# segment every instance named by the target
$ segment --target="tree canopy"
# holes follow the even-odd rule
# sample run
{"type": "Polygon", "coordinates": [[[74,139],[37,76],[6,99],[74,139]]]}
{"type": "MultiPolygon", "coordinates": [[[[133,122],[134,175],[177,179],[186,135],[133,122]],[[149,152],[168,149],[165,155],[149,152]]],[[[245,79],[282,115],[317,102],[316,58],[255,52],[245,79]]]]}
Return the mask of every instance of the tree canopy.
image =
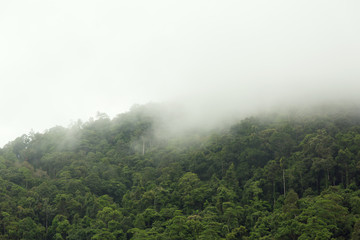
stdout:
{"type": "Polygon", "coordinates": [[[85,123],[78,122],[69,128],[55,127],[44,132],[24,134],[0,149],[0,239],[72,239],[76,240],[113,239],[180,239],[360,239],[360,117],[353,113],[322,113],[299,117],[279,114],[247,118],[228,127],[204,131],[193,131],[187,134],[164,137],[157,132],[159,118],[145,107],[138,107],[113,119],[103,114],[85,123]]]}

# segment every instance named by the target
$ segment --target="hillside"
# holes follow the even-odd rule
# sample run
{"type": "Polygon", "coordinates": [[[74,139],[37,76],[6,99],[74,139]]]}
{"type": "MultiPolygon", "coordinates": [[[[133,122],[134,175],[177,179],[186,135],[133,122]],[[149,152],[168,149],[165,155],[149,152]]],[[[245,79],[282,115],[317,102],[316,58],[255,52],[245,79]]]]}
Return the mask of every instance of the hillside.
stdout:
{"type": "Polygon", "coordinates": [[[142,106],[111,119],[103,115],[84,123],[79,121],[68,128],[55,127],[43,133],[28,133],[9,143],[0,150],[0,239],[67,239],[71,240],[92,239],[146,239],[150,240],[223,239],[360,239],[360,116],[352,112],[339,110],[313,114],[271,114],[246,118],[230,126],[209,130],[188,130],[178,134],[168,133],[166,129],[159,128],[166,119],[142,106]]]}

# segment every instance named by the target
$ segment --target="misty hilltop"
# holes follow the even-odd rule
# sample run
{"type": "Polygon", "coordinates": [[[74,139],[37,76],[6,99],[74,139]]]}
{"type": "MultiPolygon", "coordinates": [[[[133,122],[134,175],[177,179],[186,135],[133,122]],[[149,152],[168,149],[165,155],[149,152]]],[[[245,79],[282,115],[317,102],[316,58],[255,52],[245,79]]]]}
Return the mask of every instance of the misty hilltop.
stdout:
{"type": "Polygon", "coordinates": [[[0,149],[0,221],[3,227],[0,231],[0,239],[111,239],[182,239],[357,239],[360,235],[360,188],[360,111],[354,106],[337,106],[331,105],[271,112],[263,112],[252,116],[209,124],[202,121],[188,122],[180,109],[159,104],[135,105],[129,112],[120,114],[112,119],[101,113],[86,122],[77,121],[67,128],[54,127],[42,133],[31,132],[15,139],[0,149]]]}
{"type": "Polygon", "coordinates": [[[39,0],[0,1],[0,76],[1,82],[0,111],[0,239],[29,240],[173,240],[300,239],[360,239],[360,30],[360,0],[316,0],[289,1],[285,0],[224,1],[210,0],[184,1],[153,0],[121,1],[68,0],[56,1],[39,0]]]}
{"type": "Polygon", "coordinates": [[[135,103],[144,104],[151,102],[174,102],[180,105],[181,111],[191,112],[191,118],[186,117],[183,122],[191,125],[194,121],[210,126],[229,117],[241,115],[241,119],[277,105],[305,105],[322,102],[335,102],[345,100],[359,103],[360,75],[359,63],[360,59],[360,0],[316,0],[289,1],[285,0],[223,1],[207,0],[187,1],[149,0],[125,1],[109,0],[102,2],[92,0],[32,1],[20,0],[16,1],[0,1],[0,67],[1,91],[0,146],[31,129],[38,133],[57,125],[67,126],[71,120],[81,119],[85,121],[97,111],[106,112],[113,119],[118,113],[127,111],[135,103]]]}

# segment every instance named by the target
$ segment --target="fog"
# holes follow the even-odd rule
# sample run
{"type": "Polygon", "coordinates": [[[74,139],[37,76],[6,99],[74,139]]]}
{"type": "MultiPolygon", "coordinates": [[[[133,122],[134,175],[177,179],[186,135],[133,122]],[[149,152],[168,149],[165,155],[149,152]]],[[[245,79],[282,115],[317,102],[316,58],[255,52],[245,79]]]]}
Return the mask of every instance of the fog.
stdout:
{"type": "Polygon", "coordinates": [[[231,118],[238,118],[270,109],[300,107],[325,103],[352,104],[359,102],[360,76],[360,2],[356,0],[348,1],[320,0],[291,1],[287,0],[221,1],[210,0],[184,1],[155,0],[151,1],[111,1],[71,0],[56,1],[40,0],[28,1],[0,1],[0,79],[1,83],[0,106],[0,146],[31,130],[42,131],[57,125],[66,126],[78,119],[86,120],[100,111],[113,117],[122,112],[127,112],[133,104],[162,103],[167,106],[166,111],[178,111],[179,118],[184,125],[195,126],[213,125],[231,118]]]}

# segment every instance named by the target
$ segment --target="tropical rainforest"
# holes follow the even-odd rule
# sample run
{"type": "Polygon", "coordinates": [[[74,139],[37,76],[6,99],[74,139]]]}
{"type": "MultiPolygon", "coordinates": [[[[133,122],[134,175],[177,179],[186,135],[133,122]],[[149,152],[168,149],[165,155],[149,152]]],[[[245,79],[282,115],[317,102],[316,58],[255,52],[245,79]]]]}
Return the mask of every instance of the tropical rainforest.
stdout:
{"type": "Polygon", "coordinates": [[[67,128],[58,126],[41,133],[29,132],[10,142],[0,149],[0,239],[113,240],[117,239],[172,240],[202,239],[206,240],[263,239],[360,239],[360,117],[359,112],[344,110],[314,112],[310,114],[289,113],[272,113],[245,118],[228,126],[205,130],[191,129],[179,134],[170,134],[158,129],[164,122],[145,105],[134,108],[111,119],[103,113],[86,122],[77,121],[67,128]]]}

